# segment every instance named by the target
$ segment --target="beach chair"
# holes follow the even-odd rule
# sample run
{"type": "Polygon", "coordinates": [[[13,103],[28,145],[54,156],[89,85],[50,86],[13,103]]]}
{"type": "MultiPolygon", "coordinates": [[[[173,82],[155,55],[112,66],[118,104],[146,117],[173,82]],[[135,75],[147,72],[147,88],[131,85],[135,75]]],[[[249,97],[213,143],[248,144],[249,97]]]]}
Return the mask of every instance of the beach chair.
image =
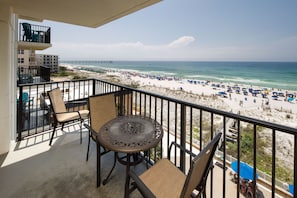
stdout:
{"type": "Polygon", "coordinates": [[[164,158],[158,161],[156,164],[139,176],[132,170],[130,170],[129,176],[134,180],[132,188],[128,190],[130,192],[137,188],[144,197],[156,197],[160,198],[175,197],[188,197],[192,196],[199,197],[201,196],[206,197],[206,193],[205,190],[207,178],[209,172],[213,167],[213,157],[222,133],[218,133],[212,140],[200,153],[196,156],[188,150],[180,146],[174,142],[171,144],[168,155],[168,158],[164,158]],[[170,160],[170,151],[173,145],[178,147],[192,156],[195,156],[191,163],[190,169],[187,175],[180,171],[170,160]],[[192,194],[195,189],[200,192],[197,194],[192,194]]]}
{"type": "MultiPolygon", "coordinates": [[[[50,91],[48,91],[48,96],[50,101],[50,105],[53,113],[54,121],[54,128],[50,141],[49,145],[51,146],[54,135],[58,124],[62,124],[62,131],[64,127],[64,124],[71,122],[78,121],[80,121],[80,143],[82,143],[82,124],[85,119],[88,119],[89,114],[89,110],[68,111],[67,112],[66,106],[63,100],[62,93],[59,87],[56,88],[50,91]]],[[[87,102],[83,101],[81,102],[85,103],[87,102]]]]}

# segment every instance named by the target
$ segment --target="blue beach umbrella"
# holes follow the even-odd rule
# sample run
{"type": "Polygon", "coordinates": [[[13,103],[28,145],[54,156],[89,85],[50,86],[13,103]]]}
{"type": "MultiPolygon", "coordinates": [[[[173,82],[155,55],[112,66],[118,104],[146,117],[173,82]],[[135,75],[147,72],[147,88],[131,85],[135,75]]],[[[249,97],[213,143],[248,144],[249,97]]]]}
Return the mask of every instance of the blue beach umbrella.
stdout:
{"type": "MultiPolygon", "coordinates": [[[[240,177],[245,178],[243,179],[253,180],[254,170],[252,167],[247,164],[243,162],[240,162],[240,177]]],[[[238,165],[238,161],[236,160],[231,163],[231,167],[237,174],[238,172],[238,168],[237,163],[238,165]]],[[[256,179],[258,178],[258,174],[256,174],[256,179]]]]}
{"type": "Polygon", "coordinates": [[[289,184],[289,192],[294,195],[294,185],[293,184],[289,184]]]}

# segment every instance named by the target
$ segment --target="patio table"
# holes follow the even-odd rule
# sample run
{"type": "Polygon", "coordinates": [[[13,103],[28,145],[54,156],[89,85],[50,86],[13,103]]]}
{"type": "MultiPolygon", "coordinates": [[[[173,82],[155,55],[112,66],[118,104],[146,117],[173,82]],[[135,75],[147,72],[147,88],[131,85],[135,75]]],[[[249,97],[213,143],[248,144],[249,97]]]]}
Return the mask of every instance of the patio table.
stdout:
{"type": "MultiPolygon", "coordinates": [[[[117,158],[120,163],[126,165],[126,172],[125,193],[125,197],[129,196],[128,195],[129,187],[129,179],[128,174],[131,166],[141,162],[141,160],[130,162],[130,157],[142,151],[146,151],[157,146],[157,145],[161,140],[163,136],[163,130],[161,125],[156,121],[148,117],[137,115],[130,115],[126,116],[120,116],[108,122],[102,126],[98,134],[98,140],[101,145],[108,149],[113,151],[122,153],[126,153],[126,160],[124,160],[117,155],[117,158]]],[[[107,177],[108,177],[112,171],[114,167],[113,167],[107,177]]]]}

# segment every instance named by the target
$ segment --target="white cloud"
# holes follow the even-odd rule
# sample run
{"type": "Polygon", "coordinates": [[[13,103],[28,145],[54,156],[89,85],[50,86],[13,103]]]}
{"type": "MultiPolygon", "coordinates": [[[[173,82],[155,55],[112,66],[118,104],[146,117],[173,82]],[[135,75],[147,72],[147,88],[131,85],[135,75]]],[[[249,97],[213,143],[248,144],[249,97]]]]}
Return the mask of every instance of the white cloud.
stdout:
{"type": "Polygon", "coordinates": [[[171,42],[168,46],[171,47],[178,47],[187,46],[194,41],[195,41],[195,38],[191,36],[184,36],[182,37],[181,37],[171,42]]]}
{"type": "Polygon", "coordinates": [[[195,40],[194,37],[188,36],[183,36],[173,41],[168,44],[152,45],[147,45],[139,41],[137,42],[126,42],[107,44],[85,43],[87,44],[73,43],[65,43],[61,42],[53,43],[53,47],[41,53],[48,53],[55,54],[59,55],[61,59],[125,59],[162,59],[166,58],[170,59],[175,57],[178,58],[184,56],[190,52],[184,53],[188,50],[183,49],[183,47],[188,45],[195,40]]]}
{"type": "Polygon", "coordinates": [[[195,38],[191,36],[183,36],[167,44],[151,45],[145,44],[139,41],[137,42],[126,42],[107,44],[85,43],[87,44],[75,43],[53,43],[53,47],[40,53],[45,53],[59,55],[61,60],[79,59],[120,60],[296,60],[297,46],[297,37],[285,38],[281,40],[269,43],[264,45],[263,43],[252,44],[249,46],[226,46],[202,47],[194,45],[188,45],[194,42],[195,38]]]}

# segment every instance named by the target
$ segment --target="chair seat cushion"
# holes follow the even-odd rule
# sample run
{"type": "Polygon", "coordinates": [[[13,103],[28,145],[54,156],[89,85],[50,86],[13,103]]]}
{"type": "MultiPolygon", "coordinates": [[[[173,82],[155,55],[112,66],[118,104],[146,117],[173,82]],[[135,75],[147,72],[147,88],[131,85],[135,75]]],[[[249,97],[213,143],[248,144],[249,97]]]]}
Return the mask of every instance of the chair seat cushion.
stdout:
{"type": "Polygon", "coordinates": [[[82,119],[86,119],[88,117],[89,111],[87,110],[80,110],[78,114],[78,112],[69,112],[61,113],[57,114],[57,118],[58,122],[64,122],[71,121],[76,119],[80,119],[80,114],[82,119]]]}
{"type": "Polygon", "coordinates": [[[79,112],[82,118],[83,119],[87,119],[89,116],[89,110],[80,110],[79,112]]]}
{"type": "Polygon", "coordinates": [[[179,197],[183,188],[186,179],[186,175],[181,172],[172,162],[165,158],[160,160],[153,166],[141,175],[140,174],[140,178],[148,188],[152,191],[155,196],[159,198],[162,197],[179,197]]]}

